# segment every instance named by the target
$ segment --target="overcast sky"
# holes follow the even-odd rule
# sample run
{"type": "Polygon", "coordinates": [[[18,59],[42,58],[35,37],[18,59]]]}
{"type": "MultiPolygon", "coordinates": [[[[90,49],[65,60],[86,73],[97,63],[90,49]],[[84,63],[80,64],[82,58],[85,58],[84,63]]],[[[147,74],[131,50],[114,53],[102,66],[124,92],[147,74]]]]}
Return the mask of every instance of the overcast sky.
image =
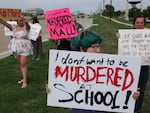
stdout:
{"type": "MultiPolygon", "coordinates": [[[[103,5],[110,4],[110,0],[0,0],[0,8],[22,8],[20,9],[25,10],[27,8],[41,8],[45,10],[49,10],[61,8],[68,7],[70,8],[71,12],[78,11],[85,13],[95,12],[100,6],[102,10],[103,9],[103,5]],[[103,2],[104,1],[106,2],[103,2]]],[[[126,8],[126,1],[128,0],[112,0],[112,4],[115,8],[115,10],[125,10],[126,8]]],[[[142,5],[145,9],[148,6],[150,6],[150,0],[143,0],[143,3],[142,5]]],[[[138,7],[140,6],[139,4],[138,7]]],[[[129,6],[131,6],[130,4],[129,6]]]]}

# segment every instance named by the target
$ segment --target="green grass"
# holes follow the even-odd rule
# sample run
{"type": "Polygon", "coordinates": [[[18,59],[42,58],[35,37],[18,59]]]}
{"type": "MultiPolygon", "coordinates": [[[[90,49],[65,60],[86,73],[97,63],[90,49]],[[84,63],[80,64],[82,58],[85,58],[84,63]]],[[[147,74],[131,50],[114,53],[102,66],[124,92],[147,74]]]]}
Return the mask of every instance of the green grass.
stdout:
{"type": "Polygon", "coordinates": [[[90,29],[98,33],[103,39],[102,48],[102,52],[107,53],[111,53],[109,54],[114,53],[112,54],[117,53],[117,44],[118,46],[116,38],[116,34],[118,31],[118,29],[129,28],[130,28],[130,27],[123,25],[121,25],[117,23],[115,23],[109,20],[102,18],[94,18],[94,23],[100,25],[98,26],[93,27],[90,29]]]}
{"type": "MultiPolygon", "coordinates": [[[[131,24],[134,22],[132,20],[128,20],[130,21],[123,19],[125,18],[118,18],[112,17],[115,19],[121,22],[131,24]]],[[[145,26],[145,27],[150,28],[150,23],[147,22],[145,26]]]]}
{"type": "Polygon", "coordinates": [[[46,105],[46,101],[45,84],[47,83],[48,63],[48,52],[50,48],[55,48],[55,44],[52,42],[48,42],[50,41],[43,43],[44,51],[43,59],[39,61],[36,61],[29,59],[28,66],[28,87],[24,89],[21,89],[19,84],[17,84],[17,81],[21,79],[21,73],[19,69],[18,64],[15,58],[11,56],[12,57],[5,58],[2,60],[0,60],[0,66],[1,64],[0,71],[0,96],[0,113],[52,113],[50,112],[56,113],[60,112],[63,113],[67,113],[66,110],[69,113],[69,109],[65,110],[66,109],[62,110],[62,108],[58,109],[58,108],[47,107],[46,105]]]}
{"type": "MultiPolygon", "coordinates": [[[[46,102],[45,84],[47,83],[48,69],[48,55],[49,49],[53,48],[57,48],[54,42],[52,42],[48,41],[43,43],[43,50],[44,52],[43,59],[39,61],[36,61],[29,59],[28,66],[28,87],[24,89],[21,89],[17,82],[21,77],[21,73],[17,62],[15,58],[11,56],[0,60],[0,113],[70,113],[70,109],[53,107],[47,107],[46,102]]],[[[94,18],[94,23],[99,24],[99,26],[96,26],[89,29],[96,32],[103,37],[102,50],[103,53],[107,53],[116,54],[117,52],[117,41],[115,36],[118,29],[121,28],[130,28],[130,27],[114,23],[114,22],[97,17],[94,18]]],[[[149,113],[150,111],[150,106],[149,108],[150,102],[150,98],[149,100],[150,94],[150,79],[146,91],[145,98],[143,106],[143,112],[141,113],[149,113]]]]}

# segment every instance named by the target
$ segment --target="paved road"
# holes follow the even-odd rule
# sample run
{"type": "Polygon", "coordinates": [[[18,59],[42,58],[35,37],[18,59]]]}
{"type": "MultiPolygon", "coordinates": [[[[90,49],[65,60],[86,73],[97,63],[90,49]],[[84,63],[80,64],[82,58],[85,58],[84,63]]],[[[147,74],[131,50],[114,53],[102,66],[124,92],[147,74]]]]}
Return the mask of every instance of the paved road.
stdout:
{"type": "MultiPolygon", "coordinates": [[[[10,55],[11,53],[11,51],[9,51],[8,46],[9,43],[11,38],[7,36],[8,37],[4,36],[4,26],[0,24],[0,59],[1,59],[10,55]]],[[[48,36],[49,38],[47,31],[46,24],[45,20],[40,20],[40,21],[42,28],[42,37],[43,41],[44,41],[48,40],[48,36]]],[[[93,24],[93,19],[81,19],[77,21],[82,24],[84,27],[86,29],[92,26],[93,24]]]]}

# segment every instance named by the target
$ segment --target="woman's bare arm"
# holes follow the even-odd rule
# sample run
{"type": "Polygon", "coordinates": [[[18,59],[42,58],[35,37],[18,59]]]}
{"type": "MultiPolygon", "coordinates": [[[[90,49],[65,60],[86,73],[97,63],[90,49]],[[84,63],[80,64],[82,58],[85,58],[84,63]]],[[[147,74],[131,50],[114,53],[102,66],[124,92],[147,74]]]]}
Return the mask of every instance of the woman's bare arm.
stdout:
{"type": "Polygon", "coordinates": [[[2,24],[8,28],[12,31],[12,25],[6,22],[5,20],[1,19],[0,20],[1,25],[2,24]]]}

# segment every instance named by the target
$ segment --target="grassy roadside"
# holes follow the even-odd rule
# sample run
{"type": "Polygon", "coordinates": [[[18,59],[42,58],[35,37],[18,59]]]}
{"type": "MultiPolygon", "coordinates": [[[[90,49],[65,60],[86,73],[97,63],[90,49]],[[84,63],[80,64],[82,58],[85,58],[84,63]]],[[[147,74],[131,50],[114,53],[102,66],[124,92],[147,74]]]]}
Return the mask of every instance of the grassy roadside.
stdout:
{"type": "MultiPolygon", "coordinates": [[[[29,86],[25,89],[21,89],[17,82],[21,78],[21,74],[19,69],[18,64],[14,58],[12,57],[8,57],[1,60],[0,61],[0,98],[0,113],[70,113],[70,109],[61,108],[47,107],[46,105],[46,101],[45,84],[47,83],[48,65],[48,53],[49,49],[54,48],[56,47],[54,42],[53,42],[48,41],[43,43],[44,56],[42,60],[38,61],[36,61],[29,59],[28,67],[29,69],[28,80],[29,86]]],[[[94,23],[100,25],[93,27],[89,29],[96,32],[103,37],[102,52],[107,53],[113,53],[111,54],[117,53],[117,41],[115,37],[116,31],[120,28],[130,28],[130,27],[118,24],[110,21],[103,18],[94,17],[94,23]]],[[[143,112],[141,113],[149,113],[150,111],[149,105],[150,103],[150,98],[149,100],[150,94],[150,78],[149,80],[148,87],[147,87],[144,104],[143,107],[143,112]]]]}
{"type": "Polygon", "coordinates": [[[131,27],[119,24],[103,18],[99,18],[98,17],[94,18],[94,23],[99,25],[94,27],[93,27],[89,30],[92,30],[96,32],[101,36],[102,36],[103,40],[102,47],[102,52],[106,53],[115,54],[117,53],[117,45],[116,34],[118,31],[118,29],[126,29],[131,28],[131,27]]]}
{"type": "MultiPolygon", "coordinates": [[[[130,20],[129,21],[122,18],[118,18],[112,17],[115,19],[121,22],[131,24],[131,26],[133,22],[134,21],[130,20]]],[[[145,27],[150,28],[150,23],[146,22],[145,27]]]]}

